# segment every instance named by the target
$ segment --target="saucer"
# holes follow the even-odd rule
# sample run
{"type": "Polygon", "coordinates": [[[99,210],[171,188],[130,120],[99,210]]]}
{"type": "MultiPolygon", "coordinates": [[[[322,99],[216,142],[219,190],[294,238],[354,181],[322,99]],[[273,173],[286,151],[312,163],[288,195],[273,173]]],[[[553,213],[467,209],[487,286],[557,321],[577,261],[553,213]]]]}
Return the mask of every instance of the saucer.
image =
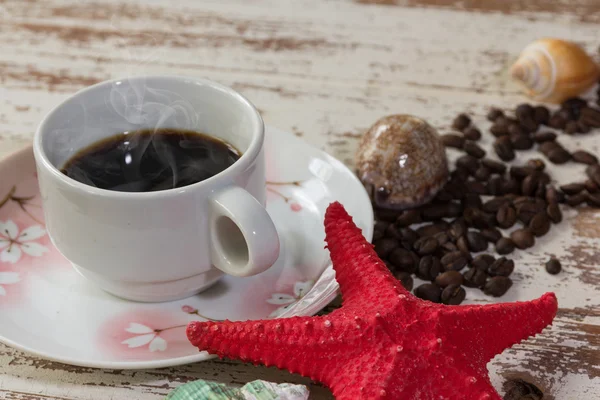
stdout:
{"type": "Polygon", "coordinates": [[[0,161],[0,315],[0,342],[47,359],[80,366],[117,369],[134,369],[167,367],[206,360],[215,357],[199,351],[188,342],[185,333],[186,324],[194,320],[242,320],[314,315],[336,297],[338,287],[325,245],[323,220],[326,207],[333,201],[340,201],[352,216],[368,240],[372,238],[373,218],[371,203],[362,185],[351,171],[339,161],[288,133],[270,127],[266,129],[265,150],[267,165],[267,210],[274,221],[281,239],[281,256],[273,267],[258,275],[248,278],[224,277],[213,286],[201,293],[183,300],[164,303],[136,303],[117,298],[95,287],[75,271],[69,262],[53,246],[46,232],[37,181],[35,165],[31,146],[0,161]]]}

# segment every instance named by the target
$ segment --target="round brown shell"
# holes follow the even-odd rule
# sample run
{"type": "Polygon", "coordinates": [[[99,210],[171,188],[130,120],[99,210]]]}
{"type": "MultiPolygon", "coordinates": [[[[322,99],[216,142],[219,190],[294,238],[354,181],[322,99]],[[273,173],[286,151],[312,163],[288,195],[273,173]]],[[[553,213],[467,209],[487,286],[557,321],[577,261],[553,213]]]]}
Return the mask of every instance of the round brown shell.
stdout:
{"type": "Polygon", "coordinates": [[[436,130],[424,120],[410,115],[390,115],[380,119],[370,128],[362,138],[356,156],[356,164],[358,177],[369,192],[376,206],[381,208],[402,209],[412,208],[423,204],[431,200],[447,181],[449,174],[445,149],[436,130]]]}

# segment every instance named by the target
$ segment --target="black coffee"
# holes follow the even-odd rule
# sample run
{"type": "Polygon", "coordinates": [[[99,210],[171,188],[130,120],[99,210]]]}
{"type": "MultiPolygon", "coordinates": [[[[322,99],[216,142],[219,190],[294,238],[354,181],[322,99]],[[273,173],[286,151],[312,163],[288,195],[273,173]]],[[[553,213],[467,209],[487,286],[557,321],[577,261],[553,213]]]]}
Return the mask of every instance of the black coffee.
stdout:
{"type": "Polygon", "coordinates": [[[197,132],[172,129],[162,129],[158,130],[143,130],[118,134],[96,143],[78,152],[63,166],[62,173],[80,182],[104,189],[128,192],[144,192],[165,190],[190,185],[207,179],[225,170],[240,158],[241,153],[231,145],[219,139],[197,132]]]}

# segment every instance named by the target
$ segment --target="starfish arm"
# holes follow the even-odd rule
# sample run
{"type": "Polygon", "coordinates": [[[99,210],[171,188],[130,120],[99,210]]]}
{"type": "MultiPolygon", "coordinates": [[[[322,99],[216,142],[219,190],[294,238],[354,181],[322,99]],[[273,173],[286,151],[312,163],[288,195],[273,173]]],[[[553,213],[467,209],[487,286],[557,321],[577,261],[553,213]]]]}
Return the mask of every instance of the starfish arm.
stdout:
{"type": "Polygon", "coordinates": [[[201,322],[195,321],[188,324],[186,332],[189,341],[200,350],[215,354],[222,358],[225,357],[268,366],[274,366],[320,381],[326,380],[337,361],[335,357],[327,358],[326,353],[335,345],[331,333],[333,325],[331,318],[327,319],[320,317],[292,317],[279,319],[267,320],[210,322],[201,322]]]}
{"type": "Polygon", "coordinates": [[[449,341],[451,345],[467,350],[465,344],[474,352],[472,359],[480,364],[484,365],[495,356],[504,350],[526,339],[539,333],[552,322],[556,314],[558,305],[555,293],[546,293],[541,297],[532,301],[522,302],[503,303],[475,306],[446,307],[442,309],[439,325],[440,330],[449,341]]]}
{"type": "Polygon", "coordinates": [[[401,293],[411,296],[393,276],[375,252],[372,245],[366,240],[361,231],[354,223],[352,219],[340,203],[334,202],[328,207],[325,217],[325,227],[327,247],[329,251],[336,274],[336,279],[339,283],[344,305],[349,309],[359,310],[372,309],[374,304],[386,303],[388,299],[396,298],[401,293]]]}

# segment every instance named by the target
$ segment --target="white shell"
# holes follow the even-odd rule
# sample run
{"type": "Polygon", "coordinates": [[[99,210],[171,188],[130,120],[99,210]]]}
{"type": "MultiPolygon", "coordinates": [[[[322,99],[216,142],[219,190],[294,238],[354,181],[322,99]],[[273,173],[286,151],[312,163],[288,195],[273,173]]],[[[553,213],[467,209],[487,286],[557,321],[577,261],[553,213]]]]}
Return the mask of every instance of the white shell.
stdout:
{"type": "Polygon", "coordinates": [[[559,103],[571,97],[575,97],[593,86],[598,79],[600,72],[598,66],[590,56],[579,46],[573,43],[557,39],[540,39],[528,45],[521,53],[518,59],[511,68],[510,72],[513,78],[523,85],[529,97],[535,100],[555,103],[559,103]]]}

